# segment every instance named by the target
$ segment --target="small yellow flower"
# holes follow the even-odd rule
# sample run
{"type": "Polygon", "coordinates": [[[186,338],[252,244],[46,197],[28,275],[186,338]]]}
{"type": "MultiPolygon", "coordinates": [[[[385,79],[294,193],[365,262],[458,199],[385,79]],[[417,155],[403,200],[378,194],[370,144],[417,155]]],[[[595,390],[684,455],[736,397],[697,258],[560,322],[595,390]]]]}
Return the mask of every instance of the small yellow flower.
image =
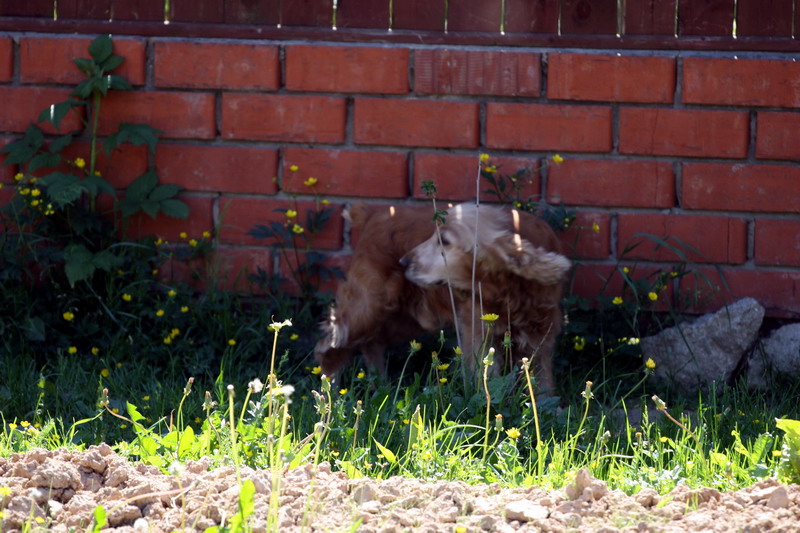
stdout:
{"type": "Polygon", "coordinates": [[[782,456],[782,451],[780,450],[774,450],[771,452],[773,457],[778,457],[782,456]]]}
{"type": "Polygon", "coordinates": [[[564,158],[558,154],[555,154],[552,158],[553,162],[556,164],[560,164],[564,162],[564,158]]]}
{"type": "Polygon", "coordinates": [[[408,419],[403,419],[402,422],[404,425],[408,425],[410,424],[410,420],[408,419]]]}
{"type": "Polygon", "coordinates": [[[24,179],[24,174],[22,173],[17,173],[16,175],[15,173],[14,180],[16,181],[20,181],[24,179]]]}
{"type": "Polygon", "coordinates": [[[316,366],[311,369],[311,372],[313,375],[317,375],[321,374],[321,366],[316,366]]]}
{"type": "Polygon", "coordinates": [[[654,370],[656,367],[656,363],[652,358],[648,358],[645,363],[646,368],[650,370],[654,370]]]}
{"type": "Polygon", "coordinates": [[[441,377],[439,380],[439,382],[443,384],[446,383],[447,383],[448,379],[445,377],[441,377]]]}
{"type": "Polygon", "coordinates": [[[356,376],[358,378],[356,379],[361,379],[365,378],[366,375],[364,371],[362,370],[358,372],[356,376]]]}
{"type": "Polygon", "coordinates": [[[188,242],[188,243],[191,247],[195,247],[198,245],[198,241],[195,239],[190,239],[188,242]]]}
{"type": "Polygon", "coordinates": [[[189,311],[189,307],[187,306],[182,306],[180,310],[182,314],[183,313],[187,313],[189,311]]]}
{"type": "Polygon", "coordinates": [[[301,234],[304,232],[304,228],[300,225],[298,224],[294,224],[292,228],[292,232],[296,234],[301,234]]]}
{"type": "Polygon", "coordinates": [[[586,345],[586,341],[585,338],[581,337],[575,337],[574,342],[574,350],[576,351],[580,351],[584,350],[586,345]]]}
{"type": "Polygon", "coordinates": [[[26,421],[28,420],[24,420],[20,422],[20,425],[24,428],[28,428],[26,427],[30,426],[30,422],[26,421]]]}
{"type": "Polygon", "coordinates": [[[145,401],[150,401],[150,396],[148,395],[146,395],[142,397],[142,400],[145,401]]]}
{"type": "Polygon", "coordinates": [[[37,207],[40,203],[40,201],[38,200],[34,200],[31,202],[31,206],[33,207],[37,207]]]}
{"type": "Polygon", "coordinates": [[[657,301],[658,299],[658,294],[655,292],[652,291],[648,293],[648,297],[650,301],[657,301]]]}
{"type": "Polygon", "coordinates": [[[36,516],[35,518],[35,522],[38,524],[43,524],[45,520],[44,519],[44,518],[40,516],[36,516]]]}
{"type": "Polygon", "coordinates": [[[616,305],[620,305],[624,302],[623,301],[622,297],[618,296],[616,296],[612,301],[613,304],[616,305]]]}
{"type": "Polygon", "coordinates": [[[669,437],[663,436],[659,438],[659,439],[661,443],[667,443],[669,437]]]}
{"type": "Polygon", "coordinates": [[[630,271],[629,267],[623,267],[623,269],[622,269],[624,274],[629,274],[630,272],[630,271]]]}
{"type": "Polygon", "coordinates": [[[188,238],[188,234],[185,232],[181,232],[179,235],[180,238],[182,239],[186,239],[188,238]]]}
{"type": "Polygon", "coordinates": [[[211,238],[211,232],[207,231],[204,231],[202,234],[203,238],[207,238],[205,239],[211,238]]]}
{"type": "Polygon", "coordinates": [[[463,352],[460,346],[456,346],[453,350],[455,355],[457,356],[461,356],[463,353],[463,352]]]}
{"type": "Polygon", "coordinates": [[[481,163],[485,163],[489,161],[490,156],[486,153],[482,153],[481,155],[480,153],[480,161],[481,163]]]}
{"type": "Polygon", "coordinates": [[[120,413],[119,412],[119,408],[112,408],[111,411],[116,414],[120,413]]]}
{"type": "Polygon", "coordinates": [[[177,294],[177,293],[174,289],[170,289],[167,294],[170,298],[174,298],[177,294]]]}
{"type": "Polygon", "coordinates": [[[593,222],[592,226],[592,230],[596,233],[599,233],[601,228],[597,222],[593,222]]]}
{"type": "Polygon", "coordinates": [[[41,194],[41,190],[37,189],[33,189],[31,192],[31,196],[34,197],[39,197],[41,194]]]}
{"type": "Polygon", "coordinates": [[[81,169],[85,167],[86,165],[86,163],[84,159],[79,157],[74,160],[74,162],[75,166],[81,169]]]}
{"type": "Polygon", "coordinates": [[[294,333],[290,335],[290,340],[294,341],[298,339],[300,334],[294,333]]]}
{"type": "Polygon", "coordinates": [[[167,345],[171,345],[172,341],[172,337],[171,337],[168,336],[163,338],[163,343],[167,345]]]}
{"type": "Polygon", "coordinates": [[[290,209],[289,208],[286,212],[286,217],[290,219],[296,217],[298,213],[297,212],[297,211],[290,209]]]}
{"type": "Polygon", "coordinates": [[[339,394],[342,395],[346,395],[348,391],[348,389],[347,388],[343,388],[339,390],[339,394]]]}
{"type": "Polygon", "coordinates": [[[151,276],[155,276],[159,273],[159,269],[155,269],[151,270],[151,276]]]}
{"type": "Polygon", "coordinates": [[[13,423],[9,423],[9,427],[12,431],[16,429],[18,427],[17,424],[13,423]]]}
{"type": "Polygon", "coordinates": [[[155,245],[158,246],[162,245],[164,243],[163,239],[159,237],[154,242],[155,245]]]}
{"type": "Polygon", "coordinates": [[[494,165],[489,165],[484,168],[485,172],[490,173],[488,174],[493,174],[497,172],[497,167],[494,165]]]}
{"type": "Polygon", "coordinates": [[[448,363],[442,363],[444,364],[439,364],[437,367],[438,370],[443,371],[447,370],[449,368],[450,364],[448,363]]]}
{"type": "Polygon", "coordinates": [[[70,346],[68,349],[68,354],[72,355],[77,354],[78,351],[77,347],[73,346],[70,346]]]}
{"type": "Polygon", "coordinates": [[[202,418],[201,418],[198,416],[199,417],[195,417],[194,421],[196,422],[194,423],[200,424],[202,422],[202,418]]]}
{"type": "Polygon", "coordinates": [[[12,490],[8,487],[4,486],[0,486],[0,496],[7,496],[12,494],[12,490]]]}
{"type": "Polygon", "coordinates": [[[101,350],[97,347],[92,347],[90,351],[91,351],[92,355],[96,355],[95,356],[99,355],[100,351],[101,350]]]}
{"type": "Polygon", "coordinates": [[[318,180],[318,179],[313,177],[309,177],[303,182],[305,186],[310,187],[312,187],[317,184],[318,180]]]}
{"type": "Polygon", "coordinates": [[[295,172],[299,170],[299,168],[298,166],[293,164],[289,167],[290,171],[295,172]]]}
{"type": "Polygon", "coordinates": [[[480,319],[485,322],[492,323],[498,320],[499,319],[499,315],[492,313],[488,313],[481,316],[480,319]]]}
{"type": "Polygon", "coordinates": [[[521,432],[515,427],[513,427],[507,430],[506,431],[506,435],[507,433],[508,437],[514,440],[518,439],[521,435],[521,432]]]}
{"type": "Polygon", "coordinates": [[[100,373],[102,377],[106,377],[106,378],[110,376],[110,370],[107,368],[103,368],[100,373]]]}
{"type": "Polygon", "coordinates": [[[322,199],[320,203],[323,205],[327,205],[326,206],[330,204],[330,201],[326,199],[322,199]]]}
{"type": "Polygon", "coordinates": [[[75,315],[71,312],[68,311],[62,314],[63,319],[69,322],[70,321],[72,321],[75,317],[75,315]]]}
{"type": "Polygon", "coordinates": [[[132,295],[127,293],[125,293],[122,295],[122,299],[126,302],[131,302],[132,300],[132,295]]]}
{"type": "Polygon", "coordinates": [[[117,362],[116,365],[117,368],[119,368],[123,367],[123,363],[121,362],[117,362]]]}
{"type": "Polygon", "coordinates": [[[411,341],[410,342],[410,350],[413,352],[418,352],[421,348],[422,346],[420,342],[413,340],[411,341]]]}
{"type": "Polygon", "coordinates": [[[165,314],[165,310],[161,309],[158,309],[155,313],[156,316],[159,317],[163,317],[165,314]]]}
{"type": "Polygon", "coordinates": [[[236,344],[236,340],[234,339],[229,339],[228,341],[228,345],[231,346],[235,346],[236,344]]]}
{"type": "Polygon", "coordinates": [[[170,336],[173,338],[178,337],[180,334],[180,330],[177,328],[173,328],[170,333],[170,336]]]}

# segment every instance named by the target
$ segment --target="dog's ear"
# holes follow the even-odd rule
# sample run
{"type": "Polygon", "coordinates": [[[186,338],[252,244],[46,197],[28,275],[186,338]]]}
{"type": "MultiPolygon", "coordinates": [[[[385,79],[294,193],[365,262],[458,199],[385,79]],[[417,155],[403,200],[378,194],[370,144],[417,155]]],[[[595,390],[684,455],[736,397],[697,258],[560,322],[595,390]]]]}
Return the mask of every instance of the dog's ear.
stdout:
{"type": "Polygon", "coordinates": [[[504,264],[506,269],[519,276],[536,281],[545,285],[552,285],[562,282],[571,267],[571,263],[569,259],[560,253],[549,251],[541,247],[534,246],[532,243],[515,233],[504,236],[496,241],[500,257],[504,264]]]}

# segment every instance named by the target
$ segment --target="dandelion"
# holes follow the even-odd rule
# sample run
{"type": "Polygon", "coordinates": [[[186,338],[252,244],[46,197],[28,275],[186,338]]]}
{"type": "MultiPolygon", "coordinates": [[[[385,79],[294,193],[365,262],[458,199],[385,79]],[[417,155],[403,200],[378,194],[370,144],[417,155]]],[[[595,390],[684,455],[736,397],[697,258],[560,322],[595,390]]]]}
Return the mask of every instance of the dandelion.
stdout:
{"type": "Polygon", "coordinates": [[[664,436],[661,436],[659,439],[661,443],[667,443],[668,441],[668,437],[664,436]]]}
{"type": "Polygon", "coordinates": [[[116,365],[117,368],[119,368],[123,367],[123,363],[121,362],[117,362],[116,365]]]}
{"type": "Polygon", "coordinates": [[[163,317],[165,314],[165,310],[161,309],[158,309],[155,313],[156,316],[159,317],[163,317]]]}
{"type": "Polygon", "coordinates": [[[347,394],[348,390],[347,388],[343,388],[339,390],[339,394],[343,396],[347,394]]]}
{"type": "Polygon", "coordinates": [[[160,246],[165,243],[164,242],[163,239],[159,237],[154,242],[154,243],[156,246],[160,246]]]}
{"type": "Polygon", "coordinates": [[[448,379],[445,377],[441,377],[439,380],[440,383],[443,384],[447,383],[448,379]]]}
{"type": "Polygon", "coordinates": [[[521,435],[521,433],[518,428],[514,427],[511,428],[505,431],[508,437],[514,440],[518,439],[521,435]]]}
{"type": "Polygon", "coordinates": [[[73,320],[75,317],[75,316],[72,312],[66,311],[68,312],[64,312],[62,316],[64,320],[68,321],[68,322],[73,320]]]}
{"type": "Polygon", "coordinates": [[[290,209],[289,208],[286,212],[286,217],[290,219],[294,218],[298,215],[297,211],[290,209]]]}
{"type": "Polygon", "coordinates": [[[645,367],[649,370],[654,370],[656,367],[656,363],[652,358],[648,358],[645,363],[645,367]]]}
{"type": "Polygon", "coordinates": [[[499,315],[493,313],[489,313],[481,316],[480,319],[483,321],[491,324],[492,323],[499,319],[499,315]]]}
{"type": "Polygon", "coordinates": [[[402,422],[404,425],[408,425],[410,424],[410,420],[408,419],[403,419],[402,422]]]}
{"type": "Polygon", "coordinates": [[[553,162],[556,164],[560,164],[564,162],[564,158],[558,154],[555,154],[552,158],[553,162]]]}
{"type": "Polygon", "coordinates": [[[658,295],[656,292],[652,291],[651,290],[648,294],[648,298],[649,300],[654,302],[658,300],[658,295]]]}
{"type": "Polygon", "coordinates": [[[613,298],[612,303],[615,305],[620,305],[624,302],[623,301],[622,297],[618,296],[617,296],[613,298]]]}
{"type": "Polygon", "coordinates": [[[781,457],[782,455],[782,451],[780,450],[773,450],[771,453],[773,457],[781,457]]]}
{"type": "Polygon", "coordinates": [[[440,371],[444,371],[448,369],[450,365],[449,363],[438,364],[437,369],[440,371]]]}
{"type": "Polygon", "coordinates": [[[357,373],[356,378],[359,379],[364,379],[366,375],[364,371],[362,370],[361,370],[357,373]]]}
{"type": "Polygon", "coordinates": [[[299,168],[298,166],[293,164],[289,168],[290,171],[295,172],[299,170],[299,168]]]}
{"type": "Polygon", "coordinates": [[[73,346],[70,346],[68,349],[68,354],[73,355],[77,354],[78,350],[77,347],[73,346]]]}
{"type": "Polygon", "coordinates": [[[12,431],[16,429],[18,427],[17,424],[13,423],[9,423],[9,427],[12,431]]]}
{"type": "Polygon", "coordinates": [[[629,274],[630,272],[630,271],[629,267],[623,267],[622,271],[623,271],[624,274],[629,274]]]}
{"type": "Polygon", "coordinates": [[[74,161],[75,166],[81,169],[85,168],[86,164],[86,162],[83,158],[77,157],[74,161]]]}
{"type": "Polygon", "coordinates": [[[318,183],[318,179],[313,177],[309,177],[303,182],[306,187],[312,187],[318,183]]]}
{"type": "Polygon", "coordinates": [[[8,487],[4,486],[1,486],[0,489],[0,496],[7,496],[12,494],[12,490],[8,487]]]}
{"type": "Polygon", "coordinates": [[[298,224],[294,224],[292,228],[292,232],[296,234],[301,234],[304,232],[304,228],[300,225],[298,224]]]}
{"type": "Polygon", "coordinates": [[[468,531],[467,527],[463,526],[456,526],[454,529],[454,533],[467,533],[468,531]]]}
{"type": "Polygon", "coordinates": [[[31,202],[31,206],[33,207],[37,207],[40,203],[40,201],[38,200],[34,200],[31,202]]]}
{"type": "Polygon", "coordinates": [[[322,374],[321,373],[321,366],[316,366],[311,369],[311,374],[316,375],[322,374]]]}
{"type": "Polygon", "coordinates": [[[128,293],[124,293],[122,296],[123,301],[127,302],[131,302],[132,300],[132,295],[128,293]]]}
{"type": "Polygon", "coordinates": [[[100,373],[102,377],[104,377],[106,378],[110,376],[110,370],[107,368],[103,368],[100,373]]]}
{"type": "Polygon", "coordinates": [[[410,349],[412,353],[416,353],[420,350],[422,346],[420,342],[413,340],[410,343],[410,349]]]}
{"type": "Polygon", "coordinates": [[[486,153],[482,153],[481,155],[480,153],[480,161],[481,163],[485,163],[489,161],[490,156],[486,153]]]}

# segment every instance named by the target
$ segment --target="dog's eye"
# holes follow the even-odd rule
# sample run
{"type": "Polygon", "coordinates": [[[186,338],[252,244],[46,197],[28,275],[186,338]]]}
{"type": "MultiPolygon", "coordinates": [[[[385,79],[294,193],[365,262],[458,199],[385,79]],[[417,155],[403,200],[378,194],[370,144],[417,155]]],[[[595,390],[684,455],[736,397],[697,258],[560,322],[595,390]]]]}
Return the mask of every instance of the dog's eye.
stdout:
{"type": "Polygon", "coordinates": [[[441,238],[441,242],[442,246],[449,246],[451,243],[447,236],[446,235],[442,235],[441,238]]]}

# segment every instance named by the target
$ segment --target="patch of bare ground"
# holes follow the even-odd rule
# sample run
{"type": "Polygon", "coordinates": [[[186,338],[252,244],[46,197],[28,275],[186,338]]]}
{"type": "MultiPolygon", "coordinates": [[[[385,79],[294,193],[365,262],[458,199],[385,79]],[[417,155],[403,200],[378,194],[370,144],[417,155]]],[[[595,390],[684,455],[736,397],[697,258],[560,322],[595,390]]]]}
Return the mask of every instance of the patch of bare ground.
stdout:
{"type": "MultiPolygon", "coordinates": [[[[742,490],[724,493],[710,488],[691,490],[682,485],[663,497],[648,488],[631,497],[580,471],[572,484],[562,490],[546,491],[535,487],[504,489],[497,485],[468,485],[462,482],[427,482],[399,477],[386,480],[351,479],[324,463],[315,468],[311,465],[284,472],[280,480],[280,504],[275,523],[279,531],[337,532],[356,531],[367,533],[480,531],[515,532],[731,532],[800,532],[800,485],[784,485],[770,478],[742,490]]],[[[82,452],[37,450],[0,459],[0,485],[10,488],[10,494],[0,496],[0,507],[4,511],[3,531],[21,531],[25,524],[55,532],[82,531],[91,525],[93,511],[99,504],[106,510],[108,523],[102,531],[123,532],[201,531],[225,523],[238,511],[239,484],[233,467],[209,469],[207,461],[188,462],[177,476],[164,475],[156,468],[127,461],[103,444],[82,452]]],[[[251,480],[256,488],[255,510],[249,521],[254,532],[266,531],[272,480],[271,471],[241,468],[241,478],[251,480]]]]}

